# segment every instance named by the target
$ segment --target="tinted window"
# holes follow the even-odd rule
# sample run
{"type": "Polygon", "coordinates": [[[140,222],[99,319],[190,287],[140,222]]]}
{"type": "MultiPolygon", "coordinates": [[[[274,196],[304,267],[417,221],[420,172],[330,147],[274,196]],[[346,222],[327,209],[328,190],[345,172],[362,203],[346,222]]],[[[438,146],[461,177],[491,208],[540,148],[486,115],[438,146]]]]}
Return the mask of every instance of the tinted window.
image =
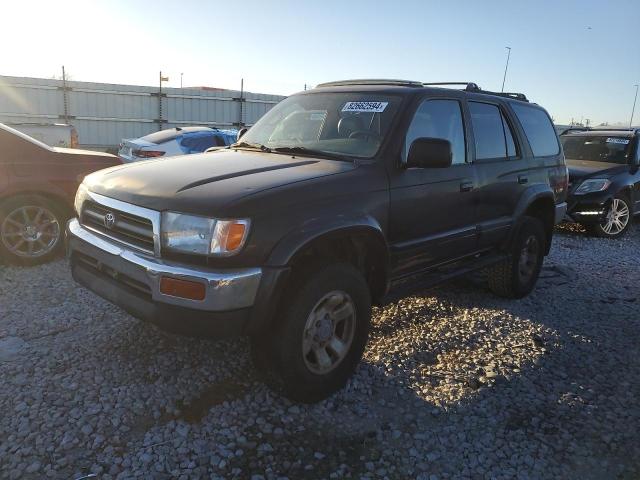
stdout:
{"type": "Polygon", "coordinates": [[[507,121],[502,114],[502,119],[507,151],[507,157],[516,157],[517,155],[516,147],[511,129],[507,121]]]}
{"type": "Polygon", "coordinates": [[[544,156],[555,155],[559,153],[559,145],[557,139],[556,133],[549,117],[545,111],[538,108],[525,105],[512,103],[512,106],[523,128],[533,152],[534,156],[544,156]]]}
{"type": "Polygon", "coordinates": [[[499,108],[494,105],[476,102],[469,102],[469,106],[474,132],[476,152],[476,159],[496,159],[517,156],[517,151],[513,135],[510,127],[499,108]]]}
{"type": "Polygon", "coordinates": [[[416,112],[407,133],[405,142],[403,158],[405,159],[411,144],[415,139],[423,137],[444,139],[451,142],[453,157],[452,164],[463,164],[466,160],[465,136],[460,102],[452,100],[427,100],[422,103],[416,112]]]}
{"type": "Polygon", "coordinates": [[[212,132],[198,132],[198,133],[187,135],[181,140],[181,145],[186,148],[188,153],[202,152],[208,148],[214,146],[215,136],[212,132]]]}
{"type": "Polygon", "coordinates": [[[628,164],[631,151],[631,139],[627,137],[595,136],[588,136],[567,134],[561,137],[565,155],[569,159],[624,164],[628,164]]]}

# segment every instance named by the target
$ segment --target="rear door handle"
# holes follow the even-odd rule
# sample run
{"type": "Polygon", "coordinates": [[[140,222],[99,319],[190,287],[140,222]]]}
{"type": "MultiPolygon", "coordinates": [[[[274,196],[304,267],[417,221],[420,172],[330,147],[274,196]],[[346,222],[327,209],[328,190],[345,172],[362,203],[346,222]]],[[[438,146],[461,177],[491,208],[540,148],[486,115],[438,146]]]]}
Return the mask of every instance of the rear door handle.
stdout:
{"type": "Polygon", "coordinates": [[[460,185],[460,191],[463,192],[468,192],[473,190],[474,186],[473,182],[469,181],[463,181],[460,185]]]}
{"type": "Polygon", "coordinates": [[[528,177],[525,175],[519,175],[518,178],[518,183],[520,184],[524,184],[528,183],[528,177]]]}

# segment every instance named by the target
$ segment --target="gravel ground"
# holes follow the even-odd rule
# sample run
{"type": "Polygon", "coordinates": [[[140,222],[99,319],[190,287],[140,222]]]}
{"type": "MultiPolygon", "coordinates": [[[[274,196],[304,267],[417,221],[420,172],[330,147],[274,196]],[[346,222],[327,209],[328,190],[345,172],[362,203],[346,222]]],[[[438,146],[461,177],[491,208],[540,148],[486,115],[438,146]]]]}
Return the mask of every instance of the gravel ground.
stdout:
{"type": "Polygon", "coordinates": [[[521,301],[502,300],[490,294],[478,279],[461,280],[375,310],[374,329],[364,360],[347,389],[314,406],[297,406],[268,392],[249,362],[246,340],[220,341],[174,337],[136,320],[72,282],[65,260],[32,269],[0,268],[0,479],[75,478],[95,473],[100,480],[128,478],[415,478],[428,480],[452,478],[513,478],[640,479],[640,253],[639,224],[631,235],[617,241],[588,238],[574,229],[559,229],[536,292],[521,301]]]}

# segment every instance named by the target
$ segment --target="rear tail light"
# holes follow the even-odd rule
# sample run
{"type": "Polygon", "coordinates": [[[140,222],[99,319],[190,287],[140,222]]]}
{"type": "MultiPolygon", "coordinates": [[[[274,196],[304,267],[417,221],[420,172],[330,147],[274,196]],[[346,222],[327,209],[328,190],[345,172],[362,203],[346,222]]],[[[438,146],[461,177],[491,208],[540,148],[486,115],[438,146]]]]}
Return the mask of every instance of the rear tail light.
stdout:
{"type": "Polygon", "coordinates": [[[563,201],[566,197],[568,192],[569,182],[569,176],[568,169],[565,165],[551,170],[549,173],[549,182],[552,189],[556,198],[563,201]]]}
{"type": "Polygon", "coordinates": [[[153,158],[163,156],[166,152],[162,151],[144,150],[133,150],[132,153],[134,156],[142,158],[153,158]]]}

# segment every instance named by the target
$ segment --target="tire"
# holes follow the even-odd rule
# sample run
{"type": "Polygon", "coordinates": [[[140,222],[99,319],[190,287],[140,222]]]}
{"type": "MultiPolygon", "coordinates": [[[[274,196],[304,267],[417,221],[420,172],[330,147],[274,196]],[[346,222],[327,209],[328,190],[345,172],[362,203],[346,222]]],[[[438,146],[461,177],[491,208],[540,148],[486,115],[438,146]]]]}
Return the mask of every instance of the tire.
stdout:
{"type": "Polygon", "coordinates": [[[295,402],[313,403],[326,398],[343,387],[356,368],[362,357],[369,334],[371,313],[371,298],[369,288],[361,273],[350,264],[331,264],[326,266],[313,269],[292,282],[293,287],[284,297],[280,314],[272,333],[260,340],[255,337],[251,340],[252,358],[259,370],[269,369],[268,382],[271,388],[295,402]]]}
{"type": "Polygon", "coordinates": [[[610,206],[607,212],[607,220],[601,223],[585,225],[587,232],[592,235],[603,238],[618,238],[626,234],[632,225],[633,215],[631,209],[631,203],[627,197],[622,194],[618,194],[613,198],[610,206]]]}
{"type": "Polygon", "coordinates": [[[60,253],[63,243],[64,228],[65,222],[69,216],[61,205],[49,199],[36,195],[20,195],[8,199],[0,203],[0,259],[13,265],[32,266],[48,262],[60,253]]]}
{"type": "Polygon", "coordinates": [[[506,259],[488,269],[488,284],[492,292],[501,297],[518,299],[525,296],[533,290],[539,276],[543,261],[546,243],[546,237],[544,227],[541,221],[533,217],[525,216],[522,220],[514,241],[506,259]]]}

